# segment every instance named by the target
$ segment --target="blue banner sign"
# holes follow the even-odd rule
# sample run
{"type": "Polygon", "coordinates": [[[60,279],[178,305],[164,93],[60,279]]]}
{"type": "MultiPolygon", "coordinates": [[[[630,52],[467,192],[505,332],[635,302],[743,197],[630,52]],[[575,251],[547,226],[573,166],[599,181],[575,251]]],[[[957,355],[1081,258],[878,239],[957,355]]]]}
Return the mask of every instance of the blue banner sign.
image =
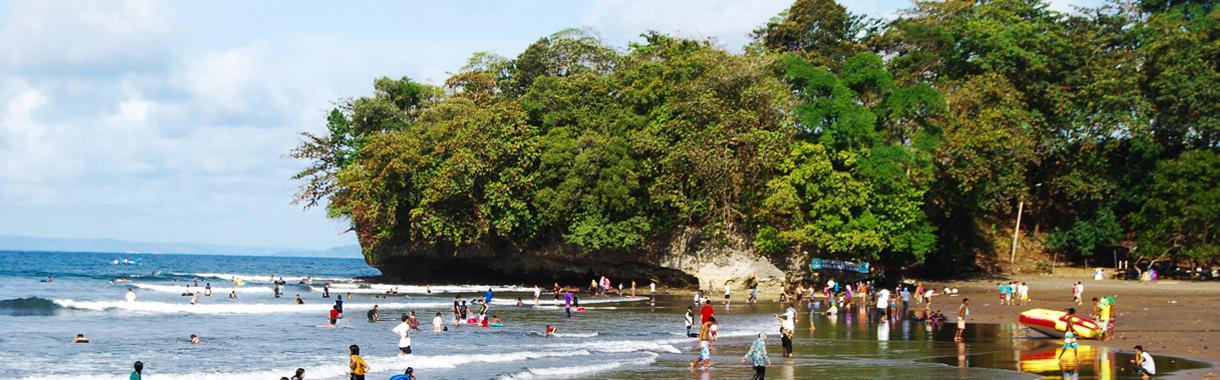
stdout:
{"type": "Polygon", "coordinates": [[[869,273],[869,263],[858,263],[836,260],[826,260],[818,258],[813,258],[811,261],[811,267],[813,271],[827,269],[863,273],[869,273]]]}

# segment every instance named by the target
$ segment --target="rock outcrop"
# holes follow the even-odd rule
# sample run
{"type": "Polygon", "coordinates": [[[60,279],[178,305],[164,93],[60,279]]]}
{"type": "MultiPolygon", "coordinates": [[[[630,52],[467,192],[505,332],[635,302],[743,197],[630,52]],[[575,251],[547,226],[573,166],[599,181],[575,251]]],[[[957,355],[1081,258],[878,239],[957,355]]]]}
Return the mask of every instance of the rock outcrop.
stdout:
{"type": "MultiPolygon", "coordinates": [[[[633,279],[643,288],[652,280],[664,287],[685,288],[702,287],[720,289],[727,283],[731,288],[743,290],[756,281],[763,287],[779,286],[789,278],[786,271],[752,249],[747,238],[737,236],[713,240],[697,228],[682,228],[667,236],[654,239],[634,251],[588,253],[566,244],[553,244],[530,248],[524,248],[505,243],[488,242],[460,247],[429,247],[401,245],[366,254],[366,260],[384,274],[380,280],[407,283],[505,283],[546,285],[556,281],[566,285],[586,286],[590,280],[605,275],[617,285],[620,281],[628,287],[633,279]]],[[[780,265],[788,267],[786,258],[780,265]]]]}

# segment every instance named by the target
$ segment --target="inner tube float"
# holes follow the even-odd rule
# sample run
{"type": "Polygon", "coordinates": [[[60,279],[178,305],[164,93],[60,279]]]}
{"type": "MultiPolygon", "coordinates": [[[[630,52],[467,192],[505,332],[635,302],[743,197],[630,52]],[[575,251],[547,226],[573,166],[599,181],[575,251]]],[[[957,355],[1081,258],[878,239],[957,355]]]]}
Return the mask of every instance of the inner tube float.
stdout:
{"type": "MultiPolygon", "coordinates": [[[[1019,322],[1023,325],[1033,330],[1054,338],[1063,338],[1068,328],[1067,323],[1061,319],[1068,314],[1063,311],[1044,309],[1033,309],[1020,313],[1019,322]]],[[[1098,339],[1101,335],[1101,328],[1098,323],[1088,318],[1077,315],[1073,320],[1072,330],[1078,339],[1098,339]]]]}

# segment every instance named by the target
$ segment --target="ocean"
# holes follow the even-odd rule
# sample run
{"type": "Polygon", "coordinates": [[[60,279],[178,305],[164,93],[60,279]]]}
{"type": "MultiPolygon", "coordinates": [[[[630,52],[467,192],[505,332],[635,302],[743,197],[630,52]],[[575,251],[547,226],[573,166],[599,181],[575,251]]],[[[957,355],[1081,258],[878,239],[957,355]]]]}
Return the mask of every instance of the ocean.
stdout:
{"type": "MultiPolygon", "coordinates": [[[[775,314],[783,310],[779,304],[716,306],[721,328],[712,356],[719,363],[709,372],[690,372],[686,365],[698,353],[695,340],[687,337],[682,317],[691,297],[659,296],[653,305],[646,294],[602,297],[582,295],[584,310],[569,318],[553,302],[544,282],[541,303],[534,305],[531,286],[496,284],[445,285],[355,284],[354,278],[379,274],[360,259],[92,253],[0,252],[0,353],[0,379],[126,379],[135,360],[145,363],[145,379],[280,379],[303,367],[309,379],[347,379],[347,346],[357,344],[372,369],[368,379],[385,379],[412,366],[419,379],[483,379],[596,378],[601,379],[748,378],[753,370],[738,361],[756,334],[768,332],[773,365],[767,375],[779,379],[834,378],[954,378],[1018,379],[1061,376],[1061,368],[1043,362],[1055,352],[1053,340],[1031,339],[1020,326],[971,324],[969,345],[952,343],[953,330],[911,321],[878,322],[864,313],[820,318],[813,309],[798,324],[796,359],[780,359],[775,314]],[[454,325],[451,309],[454,298],[475,299],[490,287],[496,293],[490,313],[502,317],[505,327],[454,325]],[[413,356],[397,356],[398,336],[391,332],[400,314],[415,311],[422,329],[412,337],[413,356]],[[345,316],[335,328],[323,327],[335,297],[343,295],[345,316]],[[209,284],[214,294],[193,304],[183,293],[201,292],[209,284]],[[439,311],[450,332],[431,332],[431,321],[439,311]],[[376,304],[384,321],[370,324],[365,313],[376,304]],[[281,298],[274,297],[272,279],[286,281],[281,298]],[[92,343],[69,344],[75,334],[85,334],[92,343]],[[548,324],[558,328],[553,338],[540,334],[548,324]],[[322,298],[323,283],[330,283],[332,298],[322,298]],[[129,288],[136,294],[135,302],[123,300],[129,288]],[[190,344],[190,334],[200,335],[200,344],[190,344]],[[138,264],[115,264],[120,259],[138,260],[138,264]]],[[[1125,363],[1126,356],[1097,347],[1087,349],[1093,360],[1072,375],[1100,379],[1124,378],[1116,363],[1125,363]]],[[[1163,372],[1202,364],[1182,360],[1160,364],[1163,372]]]]}

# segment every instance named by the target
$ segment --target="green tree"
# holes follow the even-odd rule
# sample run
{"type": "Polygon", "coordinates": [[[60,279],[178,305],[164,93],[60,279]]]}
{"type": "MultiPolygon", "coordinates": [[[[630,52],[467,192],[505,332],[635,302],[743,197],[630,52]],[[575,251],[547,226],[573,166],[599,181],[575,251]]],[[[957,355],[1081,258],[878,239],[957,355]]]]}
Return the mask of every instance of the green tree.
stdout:
{"type": "Polygon", "coordinates": [[[1152,175],[1153,181],[1146,195],[1145,202],[1134,219],[1134,229],[1138,236],[1138,248],[1134,253],[1152,261],[1176,258],[1187,258],[1199,263],[1213,260],[1220,252],[1220,208],[1220,155],[1211,150],[1194,150],[1183,153],[1179,158],[1159,162],[1152,175]]]}

